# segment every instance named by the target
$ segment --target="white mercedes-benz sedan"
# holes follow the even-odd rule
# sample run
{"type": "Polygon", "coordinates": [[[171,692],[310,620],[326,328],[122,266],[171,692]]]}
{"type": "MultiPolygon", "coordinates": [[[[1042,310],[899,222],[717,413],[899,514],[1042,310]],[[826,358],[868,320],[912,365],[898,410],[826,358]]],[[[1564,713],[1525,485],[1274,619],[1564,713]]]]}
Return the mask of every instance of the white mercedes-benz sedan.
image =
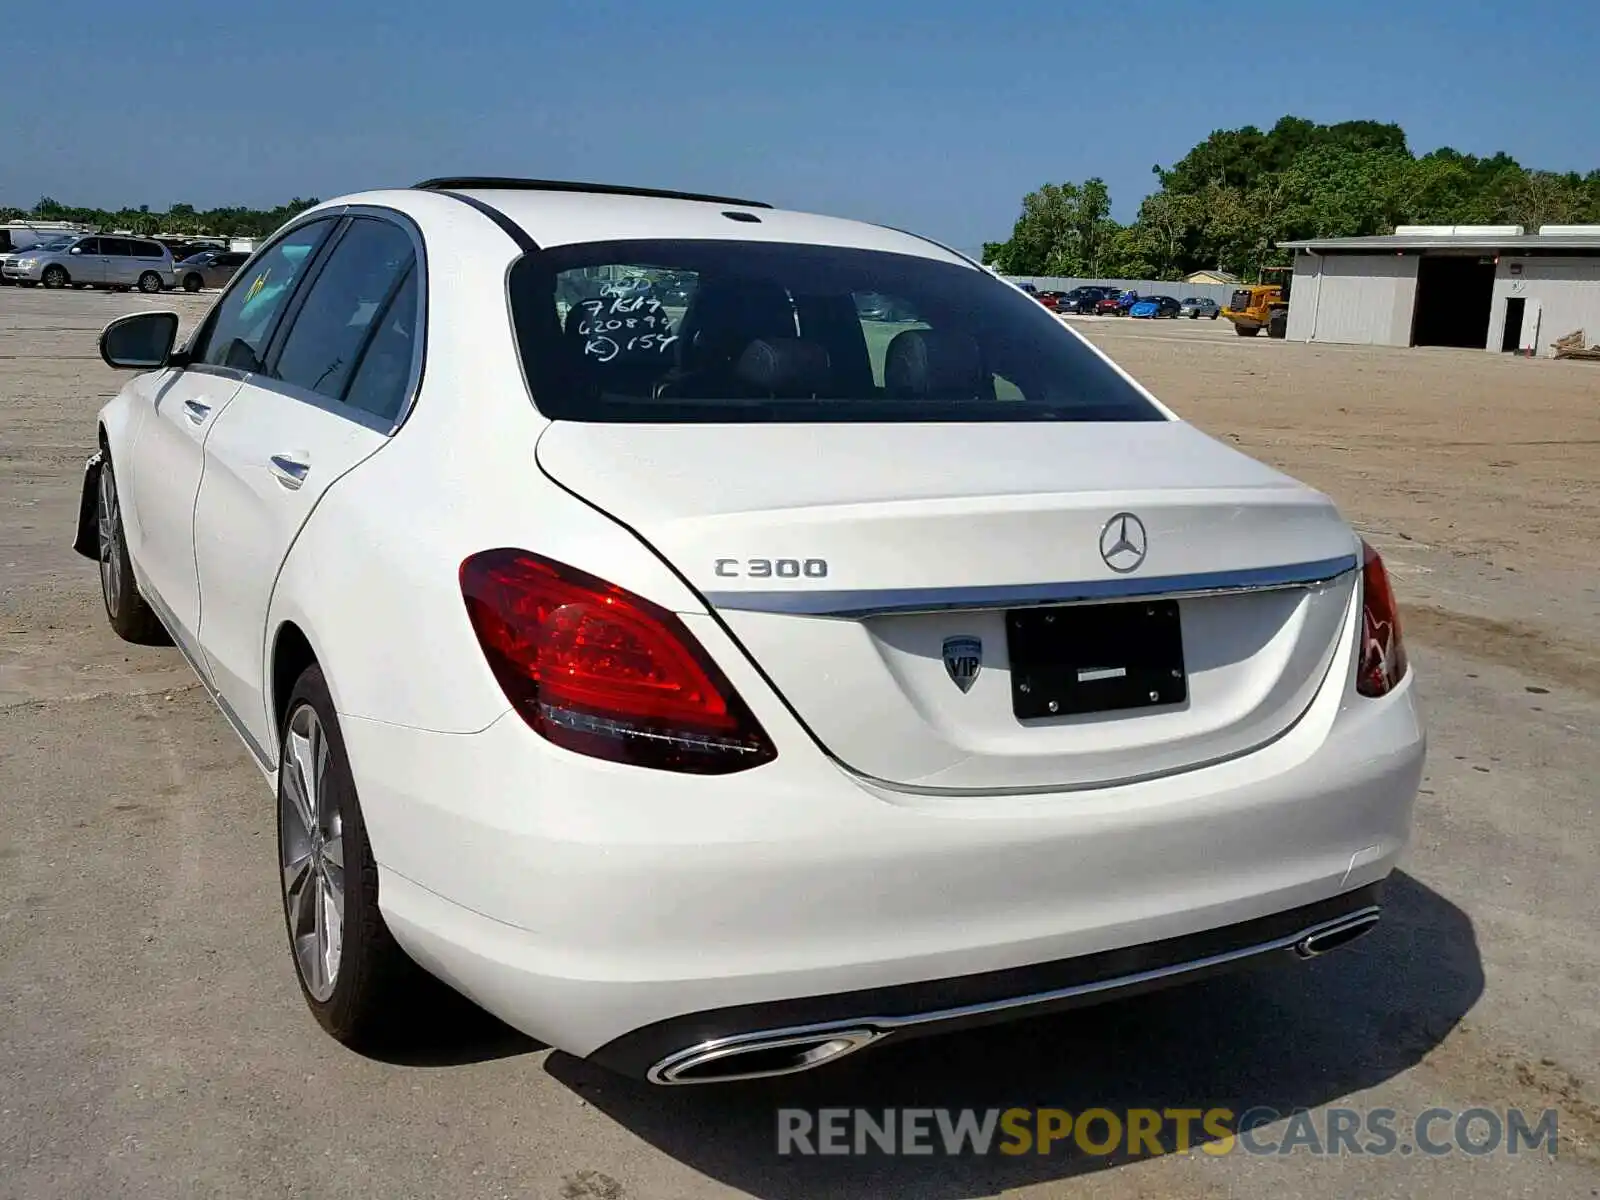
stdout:
{"type": "Polygon", "coordinates": [[[358,1046],[392,1035],[424,969],[531,1036],[619,1071],[671,1085],[802,1071],[882,1041],[1106,1000],[1263,958],[1309,959],[1357,937],[1379,920],[1380,888],[1407,840],[1425,746],[1384,563],[1318,494],[1187,425],[1028,295],[942,245],[897,230],[712,196],[529,180],[452,179],[346,197],[303,212],[258,250],[180,349],[175,314],[148,311],[112,322],[100,339],[106,362],[140,372],[100,411],[75,548],[97,561],[110,624],[125,639],[175,642],[275,789],[283,906],[294,965],[311,1011],[332,1036],[358,1046]]]}

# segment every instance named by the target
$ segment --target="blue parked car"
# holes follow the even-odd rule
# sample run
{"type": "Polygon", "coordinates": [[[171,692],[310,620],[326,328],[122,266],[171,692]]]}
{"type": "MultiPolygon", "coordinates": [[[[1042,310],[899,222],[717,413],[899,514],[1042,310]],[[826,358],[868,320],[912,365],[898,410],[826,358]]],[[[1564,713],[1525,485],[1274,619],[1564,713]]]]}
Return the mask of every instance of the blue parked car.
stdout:
{"type": "Polygon", "coordinates": [[[1141,298],[1129,308],[1128,315],[1135,318],[1170,318],[1175,319],[1179,316],[1180,308],[1179,302],[1175,298],[1164,296],[1149,296],[1141,298]]]}

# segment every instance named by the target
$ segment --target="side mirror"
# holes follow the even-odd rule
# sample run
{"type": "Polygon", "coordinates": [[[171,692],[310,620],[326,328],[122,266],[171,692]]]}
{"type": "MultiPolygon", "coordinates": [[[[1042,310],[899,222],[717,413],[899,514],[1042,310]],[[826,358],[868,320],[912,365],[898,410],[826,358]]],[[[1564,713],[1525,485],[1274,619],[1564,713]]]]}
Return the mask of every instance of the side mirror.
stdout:
{"type": "Polygon", "coordinates": [[[179,316],[173,312],[142,312],[118,318],[106,326],[100,337],[99,346],[102,359],[111,367],[121,369],[146,370],[161,368],[170,362],[179,327],[179,316]]]}
{"type": "Polygon", "coordinates": [[[83,253],[82,248],[78,246],[73,246],[70,250],[70,254],[79,255],[83,253]]]}

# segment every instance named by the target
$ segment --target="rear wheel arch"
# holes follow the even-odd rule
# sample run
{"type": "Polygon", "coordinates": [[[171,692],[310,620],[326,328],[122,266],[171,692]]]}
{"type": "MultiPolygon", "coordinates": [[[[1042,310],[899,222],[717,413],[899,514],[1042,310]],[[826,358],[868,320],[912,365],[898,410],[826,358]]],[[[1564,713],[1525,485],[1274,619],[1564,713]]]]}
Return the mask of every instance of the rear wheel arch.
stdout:
{"type": "Polygon", "coordinates": [[[270,662],[268,710],[271,721],[272,744],[275,748],[282,740],[282,732],[289,702],[295,685],[305,670],[312,665],[320,665],[320,661],[308,637],[294,620],[286,620],[280,624],[274,638],[270,662]]]}

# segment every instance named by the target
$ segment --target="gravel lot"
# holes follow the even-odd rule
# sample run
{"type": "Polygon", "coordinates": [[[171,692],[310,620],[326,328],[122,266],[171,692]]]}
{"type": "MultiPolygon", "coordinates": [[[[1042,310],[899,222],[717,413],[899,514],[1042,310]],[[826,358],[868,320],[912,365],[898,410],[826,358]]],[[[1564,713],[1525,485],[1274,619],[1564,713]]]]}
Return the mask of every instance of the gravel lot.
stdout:
{"type": "Polygon", "coordinates": [[[1415,840],[1379,930],[1356,948],[1298,970],[1247,973],[1111,1007],[872,1053],[812,1076],[718,1089],[661,1091],[606,1076],[469,1012],[441,1012],[404,1062],[360,1058],[322,1036],[298,998],[277,909],[270,794],[175,652],[125,647],[106,628],[94,566],[69,551],[82,460],[92,447],[94,411],[121,383],[97,358],[94,333],[108,317],[139,307],[174,307],[193,320],[210,299],[0,290],[0,1012],[0,1195],[11,1197],[213,1196],[554,1197],[976,1197],[1014,1190],[1040,1196],[1489,1197],[1600,1196],[1600,951],[1596,941],[1600,680],[1600,367],[1461,352],[1372,350],[1236,339],[1226,323],[1083,321],[1078,326],[1186,417],[1327,491],[1391,559],[1433,738],[1415,840]],[[1389,1107],[1411,1117],[1432,1106],[1559,1108],[1561,1155],[1223,1158],[1197,1153],[1152,1158],[778,1159],[775,1107],[1006,1106],[1389,1107]]]}

